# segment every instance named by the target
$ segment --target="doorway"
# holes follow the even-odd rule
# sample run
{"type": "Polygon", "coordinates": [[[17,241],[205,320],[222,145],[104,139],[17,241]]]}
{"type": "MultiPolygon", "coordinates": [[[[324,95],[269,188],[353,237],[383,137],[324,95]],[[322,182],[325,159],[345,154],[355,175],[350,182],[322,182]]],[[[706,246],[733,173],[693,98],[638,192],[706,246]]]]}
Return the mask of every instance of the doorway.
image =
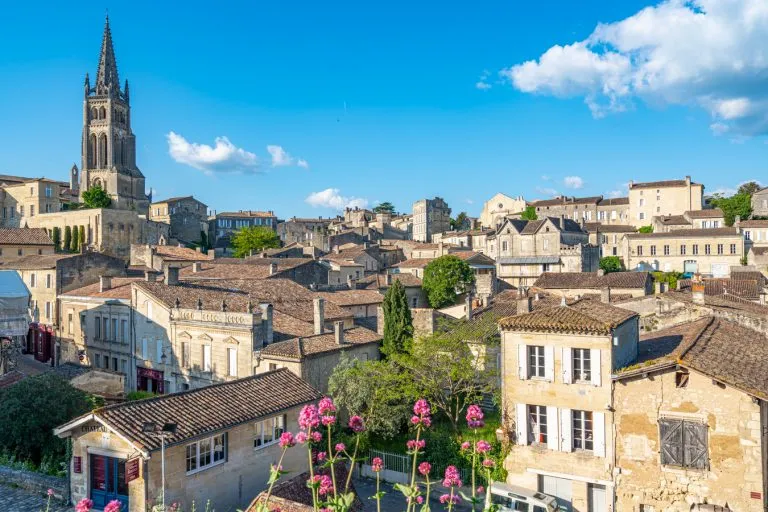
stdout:
{"type": "Polygon", "coordinates": [[[606,497],[606,487],[598,484],[588,484],[588,512],[607,512],[606,497]]]}
{"type": "Polygon", "coordinates": [[[128,510],[128,485],[126,481],[125,460],[100,455],[90,454],[90,498],[94,503],[95,508],[104,508],[110,501],[118,500],[122,503],[125,510],[128,510]]]}
{"type": "Polygon", "coordinates": [[[539,485],[540,491],[557,499],[558,511],[572,512],[572,481],[567,479],[549,476],[540,475],[539,480],[539,485]]]}

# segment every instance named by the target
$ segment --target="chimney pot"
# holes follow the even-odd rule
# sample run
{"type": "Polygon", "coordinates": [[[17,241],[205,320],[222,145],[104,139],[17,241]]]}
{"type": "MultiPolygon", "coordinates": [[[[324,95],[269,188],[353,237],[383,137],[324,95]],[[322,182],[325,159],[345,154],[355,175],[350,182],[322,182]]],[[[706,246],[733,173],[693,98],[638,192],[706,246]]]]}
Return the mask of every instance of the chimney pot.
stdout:
{"type": "Polygon", "coordinates": [[[165,270],[165,284],[170,286],[179,285],[179,268],[177,267],[168,265],[165,270]]]}
{"type": "Polygon", "coordinates": [[[703,282],[699,281],[691,284],[692,295],[692,299],[695,304],[700,305],[705,305],[705,286],[703,282]]]}
{"type": "Polygon", "coordinates": [[[202,253],[202,247],[198,246],[195,248],[196,252],[201,253],[202,253]]]}
{"type": "Polygon", "coordinates": [[[611,291],[610,287],[606,287],[601,290],[601,302],[605,303],[606,304],[610,304],[611,300],[611,291]]]}
{"type": "Polygon", "coordinates": [[[386,273],[385,276],[385,283],[387,286],[391,286],[392,284],[392,276],[390,273],[386,273]]]}
{"type": "Polygon", "coordinates": [[[350,290],[355,289],[355,282],[353,277],[351,276],[353,275],[347,275],[346,280],[346,282],[347,286],[350,290]]]}
{"type": "Polygon", "coordinates": [[[314,305],[314,334],[324,334],[324,325],[325,319],[324,317],[325,299],[320,297],[316,297],[313,301],[314,305]]]}
{"type": "Polygon", "coordinates": [[[193,273],[197,273],[201,271],[202,269],[201,263],[199,262],[193,262],[192,269],[193,273]]]}
{"type": "Polygon", "coordinates": [[[334,323],[334,335],[335,341],[337,345],[344,345],[344,321],[338,321],[334,323]]]}
{"type": "Polygon", "coordinates": [[[207,256],[208,254],[209,259],[214,259],[215,257],[215,250],[213,249],[211,249],[207,251],[207,256]]]}
{"type": "Polygon", "coordinates": [[[278,271],[278,264],[275,262],[270,262],[269,267],[269,274],[270,276],[275,275],[278,271]]]}
{"type": "Polygon", "coordinates": [[[598,269],[597,271],[597,275],[600,277],[604,276],[605,274],[605,270],[603,269],[598,269]]]}
{"type": "Polygon", "coordinates": [[[156,273],[153,271],[145,271],[145,281],[148,282],[155,282],[156,280],[156,273]]]}
{"type": "Polygon", "coordinates": [[[111,277],[105,276],[100,276],[100,282],[99,280],[100,288],[100,292],[103,292],[107,290],[111,289],[111,277]]]}
{"type": "Polygon", "coordinates": [[[473,307],[472,294],[468,293],[465,300],[466,306],[466,319],[467,321],[471,321],[473,317],[473,307]]]}
{"type": "Polygon", "coordinates": [[[264,303],[266,304],[260,304],[259,306],[262,312],[262,323],[263,321],[265,335],[264,340],[264,344],[267,345],[273,343],[274,339],[273,320],[273,308],[272,304],[264,303]]]}

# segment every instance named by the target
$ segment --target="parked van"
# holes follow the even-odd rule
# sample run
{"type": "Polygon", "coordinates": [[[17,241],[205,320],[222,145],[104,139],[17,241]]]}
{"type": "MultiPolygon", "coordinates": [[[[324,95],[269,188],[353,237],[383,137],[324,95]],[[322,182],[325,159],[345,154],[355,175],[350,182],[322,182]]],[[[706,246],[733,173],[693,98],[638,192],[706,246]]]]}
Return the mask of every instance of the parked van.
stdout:
{"type": "Polygon", "coordinates": [[[491,504],[498,505],[500,512],[510,512],[514,511],[531,512],[555,512],[559,511],[556,498],[539,492],[533,491],[520,487],[512,485],[497,483],[493,483],[491,487],[491,495],[490,493],[491,504]]]}

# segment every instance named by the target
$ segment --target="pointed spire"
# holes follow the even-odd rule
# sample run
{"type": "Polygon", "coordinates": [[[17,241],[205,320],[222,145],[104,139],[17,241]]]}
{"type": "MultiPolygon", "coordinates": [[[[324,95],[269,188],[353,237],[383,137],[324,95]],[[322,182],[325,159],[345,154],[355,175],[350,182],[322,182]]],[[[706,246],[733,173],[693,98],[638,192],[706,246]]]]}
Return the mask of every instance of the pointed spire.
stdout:
{"type": "Polygon", "coordinates": [[[114,51],[111,34],[108,15],[107,14],[104,30],[96,80],[96,93],[101,95],[104,94],[114,94],[119,95],[119,82],[117,66],[114,51]]]}
{"type": "Polygon", "coordinates": [[[127,79],[126,78],[125,82],[123,95],[126,103],[130,103],[129,92],[129,84],[127,79]]]}
{"type": "Polygon", "coordinates": [[[90,93],[91,89],[90,84],[89,74],[86,72],[85,78],[84,89],[84,93],[85,97],[88,97],[90,93]]]}

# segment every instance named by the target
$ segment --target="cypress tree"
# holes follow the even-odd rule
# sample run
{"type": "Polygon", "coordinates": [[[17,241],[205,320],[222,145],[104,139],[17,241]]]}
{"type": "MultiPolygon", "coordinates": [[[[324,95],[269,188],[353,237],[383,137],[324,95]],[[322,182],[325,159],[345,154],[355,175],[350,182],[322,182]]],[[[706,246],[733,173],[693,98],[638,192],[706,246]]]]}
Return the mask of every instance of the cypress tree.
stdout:
{"type": "Polygon", "coordinates": [[[74,253],[79,252],[79,230],[77,226],[75,226],[72,230],[72,236],[71,240],[70,251],[74,253]]]}
{"type": "Polygon", "coordinates": [[[412,318],[404,287],[399,280],[395,280],[385,295],[382,307],[384,315],[384,335],[382,351],[385,355],[392,355],[408,351],[413,335],[412,318]]]}
{"type": "Polygon", "coordinates": [[[72,237],[72,231],[70,226],[66,226],[64,231],[63,250],[65,251],[69,251],[70,249],[72,237]]]}
{"type": "Polygon", "coordinates": [[[55,252],[59,252],[61,249],[61,235],[60,228],[58,227],[54,227],[52,231],[52,240],[54,244],[54,246],[55,252]]]}
{"type": "Polygon", "coordinates": [[[85,236],[85,229],[83,225],[82,224],[79,228],[79,243],[81,247],[85,245],[86,241],[85,236]]]}

